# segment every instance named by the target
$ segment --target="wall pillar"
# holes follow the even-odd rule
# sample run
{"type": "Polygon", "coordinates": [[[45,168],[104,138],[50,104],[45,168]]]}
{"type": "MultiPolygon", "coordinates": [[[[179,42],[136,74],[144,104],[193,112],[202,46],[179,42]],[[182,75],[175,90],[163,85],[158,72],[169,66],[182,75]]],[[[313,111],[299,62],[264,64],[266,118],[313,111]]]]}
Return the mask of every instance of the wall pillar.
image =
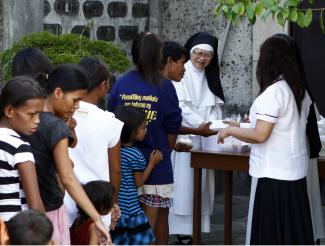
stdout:
{"type": "Polygon", "coordinates": [[[28,33],[35,32],[39,32],[43,30],[43,22],[44,4],[43,0],[8,0],[2,2],[3,34],[2,48],[5,49],[9,48],[12,44],[20,39],[24,35],[28,33]]]}

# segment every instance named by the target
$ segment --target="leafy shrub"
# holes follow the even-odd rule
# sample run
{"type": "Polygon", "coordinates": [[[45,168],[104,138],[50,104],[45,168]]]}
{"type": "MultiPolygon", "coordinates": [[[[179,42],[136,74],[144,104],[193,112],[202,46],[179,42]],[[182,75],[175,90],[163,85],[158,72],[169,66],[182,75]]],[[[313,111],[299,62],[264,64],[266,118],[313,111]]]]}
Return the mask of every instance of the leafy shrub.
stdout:
{"type": "Polygon", "coordinates": [[[46,53],[54,65],[57,65],[67,63],[71,63],[76,64],[82,57],[89,56],[95,56],[103,60],[109,67],[113,73],[121,73],[126,71],[130,67],[130,63],[127,58],[125,53],[121,48],[114,44],[109,42],[97,40],[90,40],[89,38],[75,34],[69,34],[57,35],[47,32],[40,32],[26,35],[19,41],[14,44],[11,48],[0,53],[0,61],[2,66],[3,78],[5,81],[11,77],[11,67],[12,59],[19,50],[26,47],[36,47],[40,49],[45,53],[46,53]]]}

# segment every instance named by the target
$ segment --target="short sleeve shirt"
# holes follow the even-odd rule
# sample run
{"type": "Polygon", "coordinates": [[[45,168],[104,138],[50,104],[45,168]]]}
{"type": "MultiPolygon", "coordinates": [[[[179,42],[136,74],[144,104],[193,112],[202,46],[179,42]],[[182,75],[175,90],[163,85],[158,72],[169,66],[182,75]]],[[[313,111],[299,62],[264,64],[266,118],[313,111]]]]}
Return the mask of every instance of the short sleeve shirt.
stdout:
{"type": "Polygon", "coordinates": [[[144,157],[138,148],[134,147],[121,147],[121,172],[122,170],[120,189],[118,197],[118,203],[122,213],[122,216],[125,217],[129,216],[133,214],[137,214],[142,213],[142,209],[140,207],[138,196],[138,188],[135,182],[133,174],[136,172],[141,172],[147,167],[146,161],[144,157]]]}
{"type": "Polygon", "coordinates": [[[70,145],[73,141],[69,128],[65,122],[50,112],[42,112],[40,116],[40,124],[38,130],[33,135],[24,137],[27,139],[31,146],[35,159],[38,182],[40,190],[40,194],[45,207],[46,211],[52,211],[60,208],[63,204],[64,193],[60,188],[57,181],[55,162],[53,152],[57,144],[62,140],[68,138],[70,145]]]}
{"type": "Polygon", "coordinates": [[[171,152],[168,139],[169,134],[177,135],[181,126],[182,120],[181,109],[180,109],[176,91],[171,81],[164,79],[163,78],[160,85],[156,85],[148,81],[143,79],[138,71],[133,70],[118,79],[118,80],[114,85],[109,96],[109,107],[113,112],[118,105],[133,106],[141,109],[146,113],[147,127],[147,133],[143,141],[136,143],[135,146],[139,148],[148,162],[150,155],[153,150],[160,150],[164,158],[155,167],[144,184],[151,185],[171,184],[174,182],[173,177],[173,173],[171,159],[171,152]]]}
{"type": "Polygon", "coordinates": [[[0,218],[4,221],[8,221],[12,217],[21,211],[27,209],[25,194],[23,190],[18,170],[18,164],[23,164],[26,162],[34,162],[34,158],[29,144],[23,140],[16,132],[10,129],[6,128],[0,128],[0,218]]]}
{"type": "Polygon", "coordinates": [[[74,164],[74,172],[81,183],[85,183],[94,180],[104,180],[109,181],[109,170],[108,149],[114,147],[119,142],[123,124],[124,123],[116,118],[114,114],[107,111],[104,111],[96,106],[96,105],[81,101],[79,107],[74,114],[77,124],[75,131],[78,138],[78,145],[74,148],[69,148],[69,154],[74,164]]]}
{"type": "Polygon", "coordinates": [[[252,127],[255,127],[257,119],[274,124],[272,132],[266,142],[259,144],[252,144],[250,159],[250,174],[255,177],[267,177],[282,180],[295,180],[300,179],[306,176],[308,159],[306,145],[306,127],[307,119],[311,102],[309,95],[306,91],[302,103],[300,115],[298,110],[294,96],[289,86],[285,80],[280,80],[267,88],[254,102],[251,108],[249,117],[252,127]]]}

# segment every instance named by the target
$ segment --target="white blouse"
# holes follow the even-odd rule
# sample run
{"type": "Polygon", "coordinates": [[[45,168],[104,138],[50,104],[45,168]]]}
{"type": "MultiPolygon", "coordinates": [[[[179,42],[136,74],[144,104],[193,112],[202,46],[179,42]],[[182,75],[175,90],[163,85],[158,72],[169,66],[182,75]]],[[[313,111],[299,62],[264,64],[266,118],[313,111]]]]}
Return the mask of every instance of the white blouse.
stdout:
{"type": "Polygon", "coordinates": [[[250,166],[249,171],[250,175],[259,178],[265,177],[283,180],[297,180],[306,176],[308,168],[308,158],[306,146],[306,126],[311,100],[307,92],[305,93],[305,97],[302,102],[302,106],[300,116],[297,108],[294,96],[289,86],[285,80],[280,80],[267,88],[254,102],[250,110],[249,118],[251,123],[251,127],[255,127],[257,120],[261,120],[275,124],[268,140],[261,144],[252,144],[250,159],[250,166]]]}

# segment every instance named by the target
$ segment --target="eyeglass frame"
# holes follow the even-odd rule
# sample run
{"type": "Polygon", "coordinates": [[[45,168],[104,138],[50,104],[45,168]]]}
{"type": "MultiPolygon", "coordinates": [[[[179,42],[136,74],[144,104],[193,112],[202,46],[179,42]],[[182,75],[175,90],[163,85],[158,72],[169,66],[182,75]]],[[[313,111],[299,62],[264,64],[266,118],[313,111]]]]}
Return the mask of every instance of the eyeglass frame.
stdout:
{"type": "Polygon", "coordinates": [[[196,49],[194,49],[192,53],[194,53],[196,56],[205,58],[206,59],[212,59],[214,54],[213,52],[206,53],[201,51],[199,52],[198,53],[196,49]]]}

